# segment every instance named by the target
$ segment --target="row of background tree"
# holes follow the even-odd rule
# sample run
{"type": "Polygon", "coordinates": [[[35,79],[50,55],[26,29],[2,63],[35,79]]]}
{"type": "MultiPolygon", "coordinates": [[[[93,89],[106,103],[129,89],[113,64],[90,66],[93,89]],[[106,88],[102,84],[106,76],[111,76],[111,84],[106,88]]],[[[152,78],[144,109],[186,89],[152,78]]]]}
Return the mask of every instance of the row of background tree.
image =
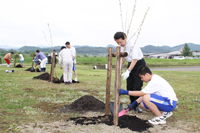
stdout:
{"type": "MultiPolygon", "coordinates": [[[[182,44],[177,46],[172,47],[168,46],[158,46],[148,45],[144,47],[141,47],[142,50],[144,54],[149,53],[162,53],[167,52],[178,51],[182,48],[180,47],[184,47],[183,51],[182,52],[183,56],[191,56],[192,54],[191,50],[194,51],[200,51],[200,46],[199,44],[187,43],[186,44],[182,44]]],[[[75,45],[74,47],[76,48],[77,55],[82,55],[99,56],[106,56],[108,51],[108,47],[113,47],[113,52],[117,51],[116,50],[116,46],[112,45],[108,45],[107,47],[99,47],[83,46],[79,46],[75,45]]],[[[23,46],[17,50],[13,50],[13,49],[8,50],[0,49],[0,56],[4,56],[7,52],[11,52],[12,51],[16,53],[19,52],[21,52],[25,54],[36,53],[34,52],[38,49],[43,52],[46,53],[51,53],[52,50],[56,50],[56,52],[60,52],[60,50],[61,46],[56,46],[52,48],[51,47],[43,48],[31,46],[23,46]]]]}

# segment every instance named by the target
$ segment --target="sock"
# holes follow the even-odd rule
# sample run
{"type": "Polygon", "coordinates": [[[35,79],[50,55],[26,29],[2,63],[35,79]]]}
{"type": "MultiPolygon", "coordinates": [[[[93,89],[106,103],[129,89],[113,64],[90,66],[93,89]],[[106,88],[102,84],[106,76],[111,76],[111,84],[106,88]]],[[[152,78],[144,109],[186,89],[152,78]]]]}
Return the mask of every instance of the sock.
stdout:
{"type": "Polygon", "coordinates": [[[132,108],[134,107],[132,106],[137,106],[138,104],[138,102],[136,100],[127,107],[132,108]]]}
{"type": "Polygon", "coordinates": [[[46,68],[43,68],[44,73],[46,70],[46,68]]]}
{"type": "Polygon", "coordinates": [[[119,95],[129,95],[129,91],[123,90],[124,89],[119,89],[119,95]]]}
{"type": "Polygon", "coordinates": [[[75,77],[75,81],[78,81],[77,77],[75,77]]]}

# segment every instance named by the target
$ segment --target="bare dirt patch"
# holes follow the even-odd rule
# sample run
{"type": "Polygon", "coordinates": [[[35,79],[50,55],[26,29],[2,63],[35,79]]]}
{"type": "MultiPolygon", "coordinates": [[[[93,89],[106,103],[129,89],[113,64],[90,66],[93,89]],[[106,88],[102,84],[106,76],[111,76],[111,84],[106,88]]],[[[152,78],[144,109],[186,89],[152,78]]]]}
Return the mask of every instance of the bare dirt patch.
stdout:
{"type": "Polygon", "coordinates": [[[21,64],[18,64],[14,67],[17,68],[23,68],[21,64]]]}
{"type": "Polygon", "coordinates": [[[32,107],[36,108],[40,107],[43,110],[50,113],[58,113],[56,118],[52,117],[51,121],[47,122],[41,121],[36,121],[38,122],[24,124],[17,127],[21,132],[30,132],[28,133],[37,132],[45,133],[47,132],[58,133],[75,132],[79,133],[88,132],[97,132],[106,133],[110,132],[115,133],[121,132],[126,133],[139,132],[148,133],[153,132],[151,133],[158,132],[166,133],[170,132],[179,133],[196,132],[186,127],[188,126],[183,126],[183,122],[179,127],[180,122],[176,124],[174,128],[174,122],[168,121],[168,125],[151,125],[146,121],[153,116],[147,112],[141,114],[137,114],[133,111],[130,111],[127,115],[120,117],[118,122],[118,126],[113,126],[113,116],[111,115],[105,116],[104,114],[105,104],[92,96],[83,96],[75,101],[69,105],[48,103],[44,102],[32,107]],[[79,112],[79,117],[75,117],[75,112],[79,112]]]}

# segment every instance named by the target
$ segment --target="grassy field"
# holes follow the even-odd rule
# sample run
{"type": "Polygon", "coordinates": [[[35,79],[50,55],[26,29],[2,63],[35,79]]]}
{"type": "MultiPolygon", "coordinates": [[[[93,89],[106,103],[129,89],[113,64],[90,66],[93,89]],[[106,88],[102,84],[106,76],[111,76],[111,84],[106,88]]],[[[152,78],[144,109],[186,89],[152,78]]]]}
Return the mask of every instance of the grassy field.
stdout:
{"type": "MultiPolygon", "coordinates": [[[[34,77],[39,75],[43,73],[33,73],[24,70],[30,67],[31,63],[25,63],[26,68],[9,68],[9,69],[5,66],[0,66],[0,132],[18,132],[17,126],[21,124],[37,122],[38,121],[49,122],[53,121],[66,119],[71,117],[80,116],[81,114],[70,113],[60,114],[55,110],[60,108],[64,105],[70,104],[77,99],[85,95],[92,95],[105,103],[105,99],[106,79],[107,71],[104,69],[99,69],[95,70],[91,68],[92,63],[99,62],[94,56],[90,64],[86,65],[77,65],[78,78],[81,83],[68,86],[61,84],[56,84],[51,82],[40,80],[32,79],[34,77]],[[6,68],[9,70],[13,69],[16,71],[13,73],[5,73],[6,68]]],[[[200,125],[200,117],[199,113],[200,105],[200,92],[199,88],[200,84],[199,79],[200,72],[196,72],[190,71],[191,72],[175,71],[152,71],[155,73],[163,77],[171,84],[175,91],[179,100],[173,116],[169,119],[172,125],[175,125],[177,121],[191,122],[196,124],[192,125],[193,130],[197,131],[200,125]]],[[[114,101],[114,89],[115,79],[114,75],[115,71],[113,69],[112,73],[111,86],[111,101],[114,101]]],[[[120,100],[122,104],[129,105],[129,100],[128,96],[121,96],[120,100]]],[[[53,76],[60,78],[63,72],[59,67],[56,67],[56,74],[53,76]]],[[[82,63],[89,62],[86,58],[77,58],[78,62],[81,62],[81,59],[85,59],[82,63]]],[[[125,80],[122,83],[122,88],[126,89],[125,80]]],[[[50,66],[48,63],[47,68],[47,72],[50,72],[50,66]]],[[[106,59],[105,61],[100,60],[100,62],[106,63],[106,59]]],[[[149,62],[153,62],[154,58],[149,62]]],[[[159,59],[162,60],[169,61],[164,59],[159,59]]],[[[159,62],[158,58],[156,62],[159,62]]],[[[151,59],[148,59],[147,62],[151,59]]]]}
{"type": "MultiPolygon", "coordinates": [[[[145,60],[148,66],[151,67],[168,67],[185,66],[200,66],[200,60],[198,59],[186,59],[182,60],[174,59],[165,59],[149,58],[145,58],[145,60]]],[[[83,57],[77,56],[77,62],[78,64],[91,65],[98,65],[103,67],[106,63],[107,65],[107,57],[83,57]]],[[[29,56],[31,55],[24,55],[25,59],[24,63],[31,63],[32,61],[32,57],[29,56]]],[[[115,65],[115,58],[112,58],[112,64],[115,65]]],[[[2,63],[6,63],[4,59],[2,57],[2,63]]],[[[19,62],[19,58],[18,57],[16,62],[19,62]]],[[[15,59],[15,57],[13,54],[12,58],[15,59]]]]}

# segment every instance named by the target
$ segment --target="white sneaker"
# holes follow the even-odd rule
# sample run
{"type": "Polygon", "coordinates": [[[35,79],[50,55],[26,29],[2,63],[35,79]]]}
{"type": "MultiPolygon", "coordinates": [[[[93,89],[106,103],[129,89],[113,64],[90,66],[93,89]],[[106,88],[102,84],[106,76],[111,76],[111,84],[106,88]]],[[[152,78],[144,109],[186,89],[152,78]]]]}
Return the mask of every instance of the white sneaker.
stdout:
{"type": "Polygon", "coordinates": [[[166,121],[164,117],[155,117],[150,120],[148,120],[148,122],[155,125],[160,124],[166,124],[166,121]]]}
{"type": "Polygon", "coordinates": [[[166,119],[172,116],[173,113],[171,112],[164,112],[163,111],[162,116],[166,119]]]}

